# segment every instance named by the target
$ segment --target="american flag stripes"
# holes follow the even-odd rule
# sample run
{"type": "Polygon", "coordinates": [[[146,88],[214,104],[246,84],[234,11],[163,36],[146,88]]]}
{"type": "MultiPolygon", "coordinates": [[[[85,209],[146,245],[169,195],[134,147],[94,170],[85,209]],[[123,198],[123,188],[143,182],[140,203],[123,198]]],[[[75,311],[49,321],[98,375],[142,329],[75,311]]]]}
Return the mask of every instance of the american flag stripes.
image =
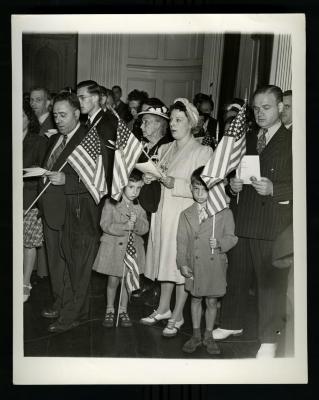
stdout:
{"type": "Polygon", "coordinates": [[[67,161],[77,173],[97,204],[98,204],[103,196],[107,194],[107,186],[105,176],[105,172],[101,152],[101,143],[96,129],[94,126],[80,143],[68,157],[67,161]]]}
{"type": "Polygon", "coordinates": [[[133,291],[137,290],[140,288],[139,281],[139,271],[137,263],[136,250],[134,246],[134,241],[132,232],[129,232],[129,237],[126,252],[124,258],[124,263],[127,267],[128,269],[125,280],[127,290],[129,294],[133,291]]]}
{"type": "Polygon", "coordinates": [[[209,189],[209,194],[207,204],[208,211],[212,216],[226,207],[226,196],[223,181],[226,176],[232,171],[237,168],[242,158],[246,152],[246,110],[247,104],[245,103],[231,124],[228,130],[223,137],[214,152],[212,157],[206,164],[201,176],[209,189]]]}
{"type": "Polygon", "coordinates": [[[142,145],[134,135],[127,127],[123,121],[119,119],[118,121],[117,136],[115,148],[116,148],[115,153],[114,160],[113,173],[112,190],[111,197],[116,200],[119,200],[121,196],[123,188],[128,184],[128,180],[129,176],[133,169],[143,149],[142,145]]]}

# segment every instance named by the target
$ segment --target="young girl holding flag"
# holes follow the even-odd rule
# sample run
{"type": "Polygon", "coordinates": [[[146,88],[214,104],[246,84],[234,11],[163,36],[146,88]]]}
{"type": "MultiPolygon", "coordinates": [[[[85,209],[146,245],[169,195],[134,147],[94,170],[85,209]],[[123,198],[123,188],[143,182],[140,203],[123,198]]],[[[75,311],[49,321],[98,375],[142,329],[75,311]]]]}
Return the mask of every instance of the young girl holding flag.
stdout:
{"type": "Polygon", "coordinates": [[[118,203],[109,199],[106,200],[102,213],[100,225],[103,231],[103,234],[100,240],[100,247],[93,266],[93,270],[108,275],[107,292],[107,304],[105,317],[102,325],[109,328],[114,326],[115,318],[115,314],[114,303],[117,289],[123,277],[125,277],[121,289],[120,301],[118,313],[121,327],[131,327],[132,323],[127,312],[127,305],[130,292],[139,288],[138,283],[138,274],[144,273],[145,255],[144,246],[142,236],[148,232],[149,226],[145,211],[139,204],[137,199],[139,195],[143,182],[141,173],[137,170],[133,170],[129,178],[129,183],[124,187],[122,199],[118,203]]]}

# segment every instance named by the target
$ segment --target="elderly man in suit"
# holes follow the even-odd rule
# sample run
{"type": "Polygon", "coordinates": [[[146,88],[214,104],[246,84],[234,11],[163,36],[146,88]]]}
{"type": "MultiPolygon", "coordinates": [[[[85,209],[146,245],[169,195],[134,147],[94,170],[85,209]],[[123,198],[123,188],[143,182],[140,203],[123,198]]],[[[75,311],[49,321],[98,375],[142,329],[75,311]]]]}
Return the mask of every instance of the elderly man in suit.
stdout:
{"type": "Polygon", "coordinates": [[[235,233],[239,238],[238,245],[229,252],[229,265],[227,279],[227,292],[222,302],[221,319],[220,327],[213,331],[213,335],[216,340],[222,340],[232,335],[240,335],[243,331],[245,314],[247,310],[249,291],[253,272],[255,277],[258,306],[258,334],[260,345],[256,357],[275,357],[276,348],[279,335],[284,325],[288,269],[277,269],[272,264],[272,251],[275,238],[291,223],[292,205],[292,161],[291,134],[282,124],[280,118],[283,106],[281,89],[277,86],[267,85],[256,90],[253,97],[253,108],[256,122],[260,129],[254,134],[247,135],[247,155],[259,155],[261,176],[260,181],[253,177],[250,185],[244,185],[242,180],[238,178],[230,178],[229,193],[235,202],[240,192],[235,219],[235,233]]]}
{"type": "Polygon", "coordinates": [[[106,174],[106,178],[108,187],[108,192],[111,193],[111,190],[114,158],[116,135],[118,120],[112,112],[108,110],[103,111],[100,105],[101,88],[94,80],[86,80],[88,81],[83,81],[77,84],[77,96],[79,100],[81,113],[89,116],[86,122],[87,130],[94,126],[95,126],[99,136],[102,140],[104,144],[101,149],[103,157],[103,161],[106,174]]]}
{"type": "Polygon", "coordinates": [[[50,129],[55,129],[55,125],[53,117],[49,110],[51,102],[51,96],[48,90],[42,87],[38,87],[31,90],[30,97],[30,103],[31,107],[34,111],[39,121],[40,125],[40,133],[39,131],[40,136],[44,136],[50,129]]]}
{"type": "MultiPolygon", "coordinates": [[[[56,128],[52,114],[50,111],[51,97],[50,92],[46,88],[42,87],[36,87],[31,90],[30,97],[30,105],[37,117],[40,124],[40,128],[39,135],[45,138],[49,138],[51,134],[49,131],[56,128]]],[[[44,245],[37,249],[37,275],[40,277],[44,277],[48,276],[47,254],[46,247],[46,242],[44,245]]]]}
{"type": "Polygon", "coordinates": [[[80,143],[87,133],[87,127],[79,125],[80,105],[77,95],[64,92],[57,95],[54,100],[53,111],[55,121],[60,134],[52,136],[49,141],[49,149],[44,161],[44,166],[48,171],[45,176],[51,183],[40,199],[40,205],[43,217],[45,238],[47,246],[49,270],[54,301],[53,306],[42,311],[42,316],[48,318],[59,318],[48,327],[49,332],[62,332],[78,326],[81,321],[88,318],[89,304],[88,294],[91,271],[98,247],[100,235],[100,208],[96,203],[77,173],[68,163],[61,169],[68,157],[80,143]]]}

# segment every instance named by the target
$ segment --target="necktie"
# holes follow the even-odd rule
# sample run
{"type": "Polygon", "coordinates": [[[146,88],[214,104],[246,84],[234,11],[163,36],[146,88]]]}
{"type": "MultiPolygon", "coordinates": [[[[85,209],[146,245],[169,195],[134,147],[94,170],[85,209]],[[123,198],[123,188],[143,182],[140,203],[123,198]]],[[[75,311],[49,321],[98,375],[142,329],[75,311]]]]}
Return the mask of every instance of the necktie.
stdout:
{"type": "Polygon", "coordinates": [[[208,217],[208,214],[205,207],[204,207],[200,209],[199,214],[199,222],[200,224],[204,222],[208,217]]]}
{"type": "Polygon", "coordinates": [[[63,138],[61,142],[55,149],[51,154],[47,162],[47,169],[50,170],[51,170],[53,166],[63,150],[65,148],[67,139],[67,135],[63,135],[63,138]]]}
{"type": "Polygon", "coordinates": [[[263,127],[262,132],[258,139],[257,144],[257,151],[260,155],[266,146],[266,135],[268,131],[269,130],[264,128],[263,127]]]}

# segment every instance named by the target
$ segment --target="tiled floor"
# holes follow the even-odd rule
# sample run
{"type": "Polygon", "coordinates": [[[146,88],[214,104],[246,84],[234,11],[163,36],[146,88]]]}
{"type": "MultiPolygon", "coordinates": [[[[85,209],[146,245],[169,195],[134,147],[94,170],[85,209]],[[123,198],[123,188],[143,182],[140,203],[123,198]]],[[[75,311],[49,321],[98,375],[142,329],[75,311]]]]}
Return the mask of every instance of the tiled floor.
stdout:
{"type": "Polygon", "coordinates": [[[173,358],[241,358],[254,357],[258,348],[258,342],[255,337],[254,296],[251,296],[251,308],[247,314],[247,322],[245,331],[242,336],[227,340],[220,343],[222,354],[218,356],[210,356],[203,347],[198,348],[195,353],[189,355],[182,352],[182,345],[190,337],[191,327],[189,298],[186,304],[184,312],[185,323],[177,337],[173,338],[165,338],[161,335],[164,323],[151,327],[142,326],[139,322],[140,318],[152,312],[152,308],[144,304],[147,298],[133,299],[129,307],[129,312],[133,322],[133,328],[105,328],[101,325],[104,316],[105,308],[105,288],[106,278],[102,275],[93,272],[91,283],[91,296],[90,319],[75,329],[64,333],[54,334],[47,332],[47,328],[51,321],[41,317],[40,313],[43,308],[50,304],[50,286],[47,278],[34,281],[31,297],[24,305],[24,346],[25,356],[42,356],[103,357],[173,358]]]}

